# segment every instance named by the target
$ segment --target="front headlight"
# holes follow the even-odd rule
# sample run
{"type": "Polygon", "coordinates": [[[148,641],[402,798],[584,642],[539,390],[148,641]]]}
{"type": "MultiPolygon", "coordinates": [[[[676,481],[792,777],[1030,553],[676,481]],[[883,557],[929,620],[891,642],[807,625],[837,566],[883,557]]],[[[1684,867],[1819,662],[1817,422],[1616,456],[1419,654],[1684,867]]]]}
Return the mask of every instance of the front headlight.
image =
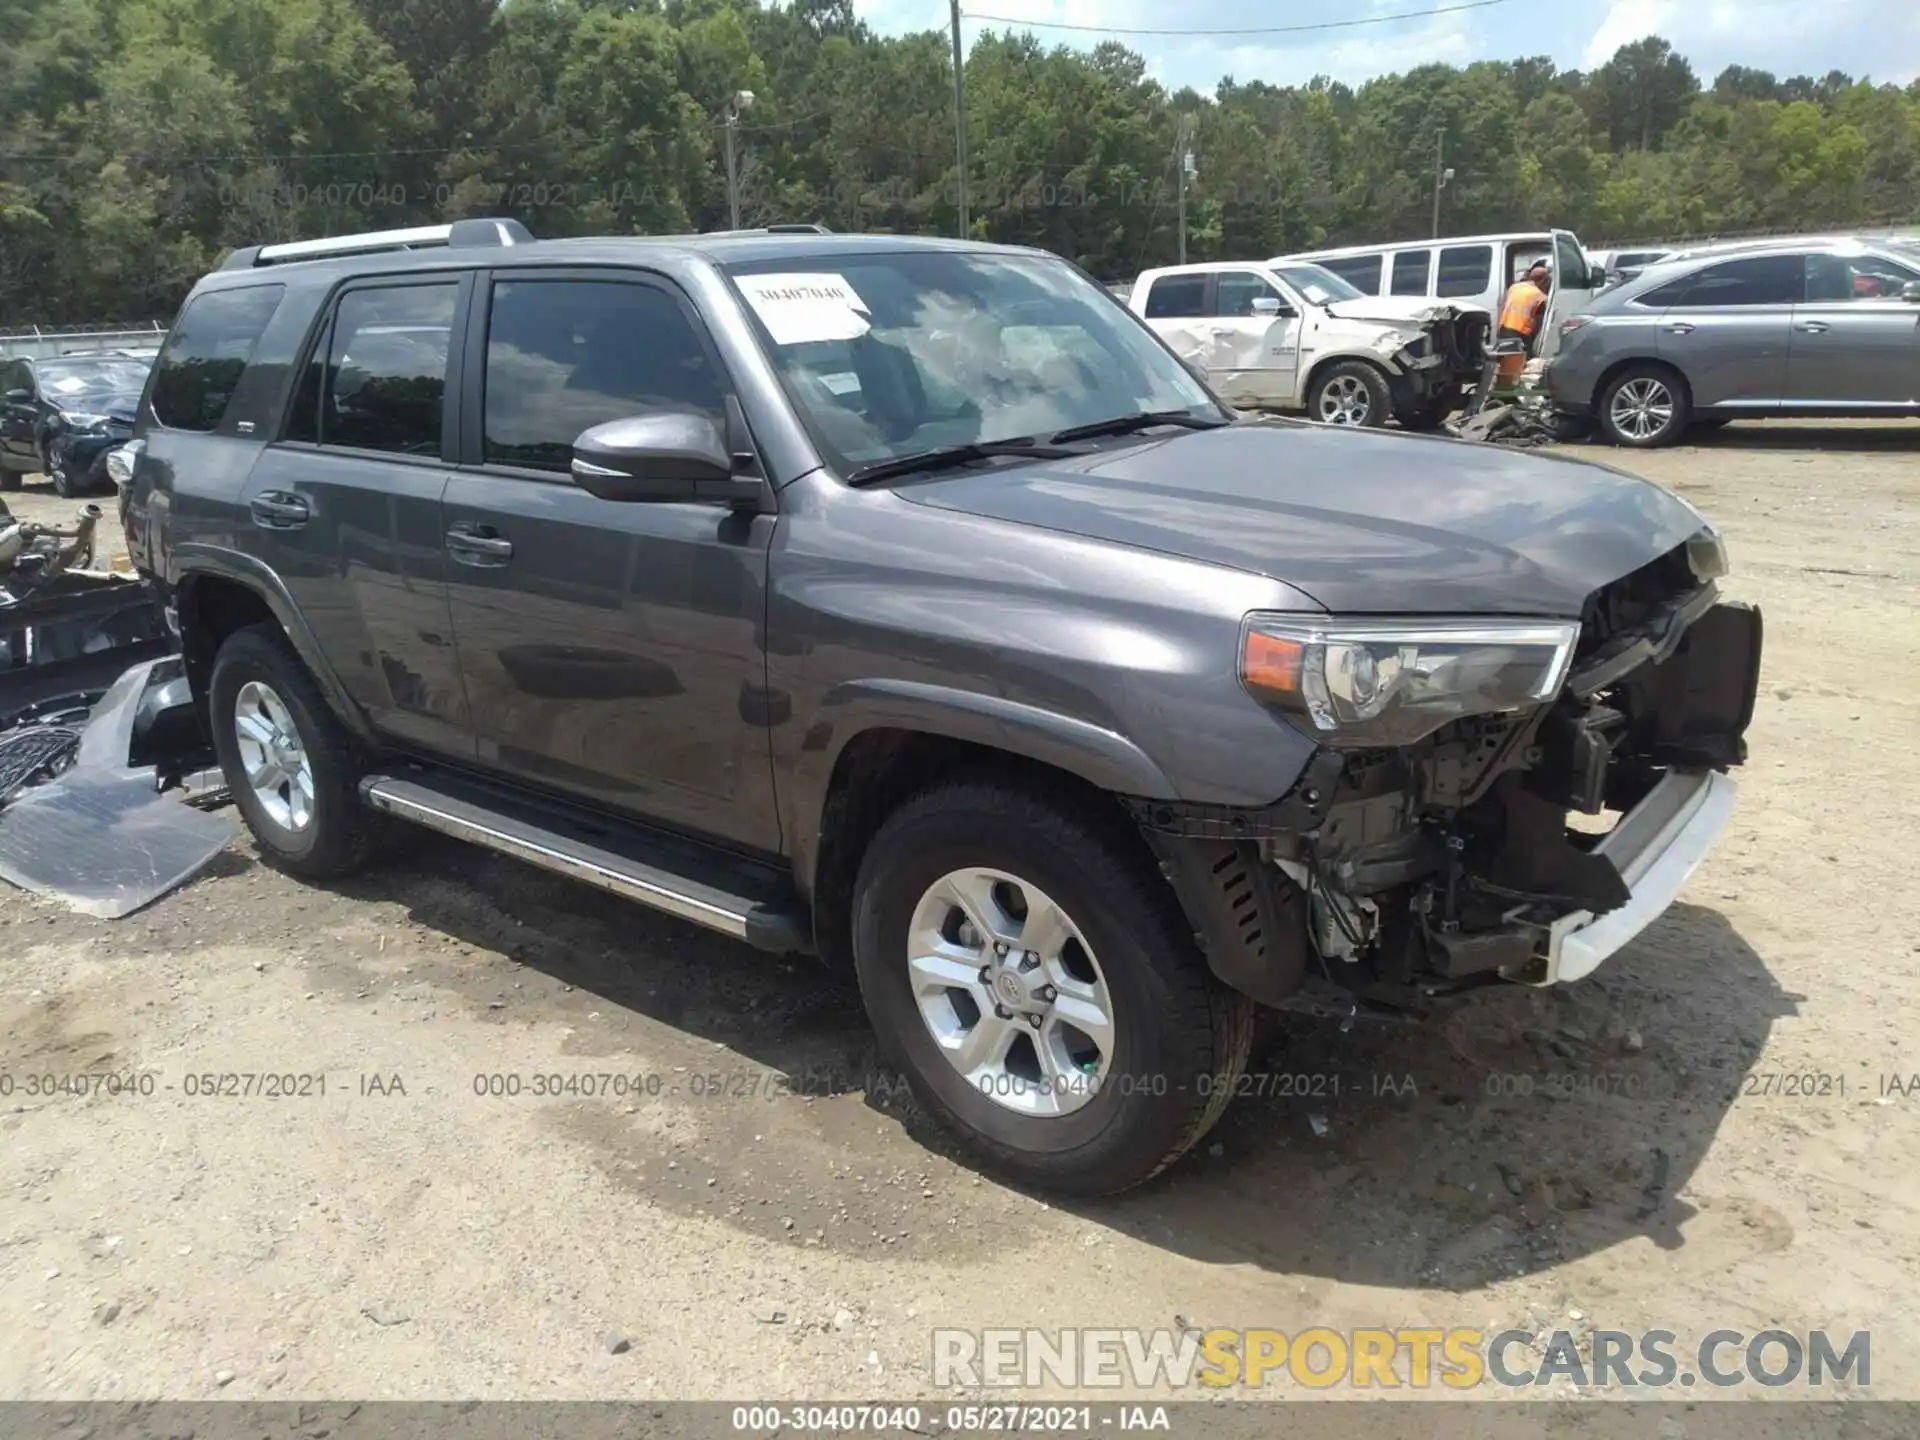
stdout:
{"type": "Polygon", "coordinates": [[[1330,746],[1398,746],[1410,744],[1462,716],[1510,712],[1551,701],[1564,682],[1579,634],[1578,622],[1459,619],[1339,619],[1256,613],[1248,617],[1243,632],[1240,678],[1253,696],[1295,716],[1330,746]]]}
{"type": "Polygon", "coordinates": [[[89,431],[103,428],[110,422],[107,415],[72,412],[65,412],[63,418],[69,427],[77,431],[89,431]]]}
{"type": "Polygon", "coordinates": [[[1703,519],[1701,529],[1686,541],[1688,560],[1695,578],[1703,582],[1723,578],[1730,573],[1730,563],[1724,540],[1714,528],[1703,519]]]}
{"type": "Polygon", "coordinates": [[[1372,343],[1372,348],[1384,355],[1391,356],[1404,349],[1412,348],[1425,339],[1424,333],[1416,330],[1395,329],[1381,334],[1372,343]]]}

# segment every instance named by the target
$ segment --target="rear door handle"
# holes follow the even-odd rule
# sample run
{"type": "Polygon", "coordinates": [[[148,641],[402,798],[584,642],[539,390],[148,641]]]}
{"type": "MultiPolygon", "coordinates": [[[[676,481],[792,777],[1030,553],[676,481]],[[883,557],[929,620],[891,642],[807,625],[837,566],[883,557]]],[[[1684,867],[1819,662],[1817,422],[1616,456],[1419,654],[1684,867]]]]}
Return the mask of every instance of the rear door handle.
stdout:
{"type": "Polygon", "coordinates": [[[1815,320],[1801,322],[1796,325],[1796,329],[1804,332],[1817,334],[1827,332],[1831,327],[1827,322],[1815,320]]]}
{"type": "Polygon", "coordinates": [[[297,529],[303,527],[311,516],[311,509],[307,500],[296,492],[264,491],[253,498],[250,504],[250,512],[254,524],[262,528],[280,530],[297,529]]]}
{"type": "Polygon", "coordinates": [[[456,561],[475,566],[501,565],[511,558],[513,551],[512,542],[488,526],[463,522],[453,526],[446,534],[446,547],[456,561]]]}
{"type": "Polygon", "coordinates": [[[1696,328],[1691,322],[1673,322],[1666,326],[1668,333],[1678,335],[1690,334],[1696,328]]]}

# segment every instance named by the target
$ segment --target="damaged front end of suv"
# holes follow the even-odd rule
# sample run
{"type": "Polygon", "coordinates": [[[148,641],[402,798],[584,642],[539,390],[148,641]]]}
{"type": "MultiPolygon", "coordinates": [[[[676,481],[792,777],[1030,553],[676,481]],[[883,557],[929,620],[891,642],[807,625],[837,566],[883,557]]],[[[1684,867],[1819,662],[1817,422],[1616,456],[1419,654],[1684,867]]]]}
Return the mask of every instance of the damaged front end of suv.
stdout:
{"type": "Polygon", "coordinates": [[[1755,700],[1762,635],[1759,610],[1718,596],[1727,557],[1716,534],[1708,530],[1591,595],[1579,621],[1250,615],[1244,631],[1241,674],[1246,689],[1320,746],[1294,790],[1264,811],[1140,802],[1134,812],[1187,904],[1212,967],[1224,980],[1268,1005],[1334,1012],[1418,1010],[1448,995],[1503,981],[1545,985],[1586,976],[1666,909],[1727,821],[1755,700]]]}

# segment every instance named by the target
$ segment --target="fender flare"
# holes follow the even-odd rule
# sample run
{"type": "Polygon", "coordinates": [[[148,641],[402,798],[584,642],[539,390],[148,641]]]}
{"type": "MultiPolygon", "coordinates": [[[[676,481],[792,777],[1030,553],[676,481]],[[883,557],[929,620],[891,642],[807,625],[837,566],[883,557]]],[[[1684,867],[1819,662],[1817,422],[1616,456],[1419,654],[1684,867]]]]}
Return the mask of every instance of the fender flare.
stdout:
{"type": "Polygon", "coordinates": [[[371,745],[376,737],[366,716],[351,699],[285,585],[271,568],[253,557],[229,548],[200,542],[186,542],[173,550],[171,587],[176,609],[198,579],[208,578],[236,584],[254,593],[265,603],[339,719],[362,742],[371,745]]]}
{"type": "Polygon", "coordinates": [[[1022,701],[926,682],[873,678],[845,682],[827,691],[795,757],[787,818],[804,884],[810,885],[818,856],[821,825],[833,776],[848,745],[860,735],[879,729],[894,729],[968,742],[1054,767],[1110,793],[1153,799],[1178,799],[1180,793],[1157,762],[1128,737],[1108,727],[1022,701]]]}

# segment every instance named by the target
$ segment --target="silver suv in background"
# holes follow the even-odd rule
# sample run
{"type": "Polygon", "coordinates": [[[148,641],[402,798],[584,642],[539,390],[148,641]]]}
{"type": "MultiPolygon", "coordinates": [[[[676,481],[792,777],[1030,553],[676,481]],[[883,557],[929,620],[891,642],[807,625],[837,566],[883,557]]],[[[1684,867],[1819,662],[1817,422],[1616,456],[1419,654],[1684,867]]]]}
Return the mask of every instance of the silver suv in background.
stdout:
{"type": "Polygon", "coordinates": [[[1722,424],[1736,418],[1920,416],[1920,255],[1891,243],[1845,240],[1784,242],[1663,262],[1595,298],[1582,312],[1558,320],[1558,351],[1545,370],[1545,382],[1558,410],[1592,417],[1602,437],[1614,444],[1645,448],[1675,443],[1691,425],[1722,424]]]}

